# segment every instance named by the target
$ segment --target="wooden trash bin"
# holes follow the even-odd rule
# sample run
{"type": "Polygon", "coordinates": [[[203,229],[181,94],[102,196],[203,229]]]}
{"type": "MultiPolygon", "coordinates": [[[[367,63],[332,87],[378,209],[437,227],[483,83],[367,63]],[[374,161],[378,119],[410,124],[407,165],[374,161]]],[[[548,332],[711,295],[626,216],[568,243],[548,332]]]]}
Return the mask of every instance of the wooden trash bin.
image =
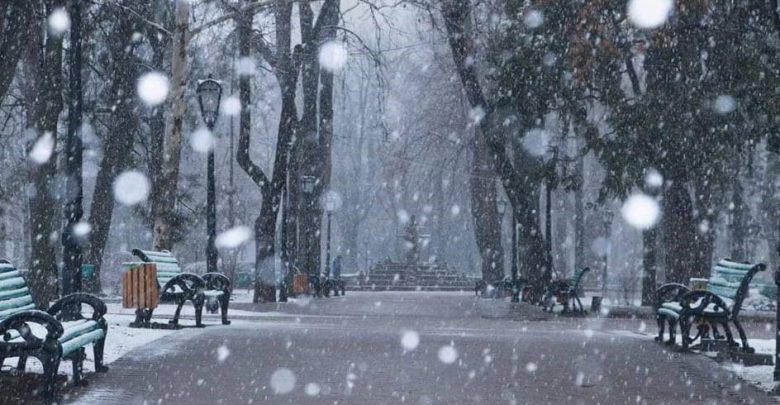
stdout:
{"type": "Polygon", "coordinates": [[[158,304],[159,299],[157,283],[156,264],[152,263],[140,263],[128,269],[122,274],[122,298],[123,308],[134,308],[138,311],[154,309],[158,304]]]}
{"type": "Polygon", "coordinates": [[[293,294],[305,294],[309,293],[309,282],[307,274],[298,274],[293,276],[293,294]]]}

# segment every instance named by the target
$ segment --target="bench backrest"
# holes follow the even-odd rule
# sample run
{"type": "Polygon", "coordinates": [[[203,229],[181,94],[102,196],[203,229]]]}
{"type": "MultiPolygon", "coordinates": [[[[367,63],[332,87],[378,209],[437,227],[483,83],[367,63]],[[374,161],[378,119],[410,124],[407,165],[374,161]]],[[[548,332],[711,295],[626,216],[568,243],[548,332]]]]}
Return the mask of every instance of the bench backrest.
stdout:
{"type": "Polygon", "coordinates": [[[764,270],[766,266],[763,264],[740,263],[729,259],[721,259],[713,268],[707,286],[707,291],[726,299],[725,301],[734,309],[738,311],[744,298],[748,292],[749,284],[757,272],[764,270]]]}
{"type": "Polygon", "coordinates": [[[583,277],[586,272],[590,271],[590,267],[585,267],[583,268],[575,271],[574,275],[569,279],[569,286],[571,290],[575,290],[579,288],[579,285],[583,277]]]}
{"type": "Polygon", "coordinates": [[[20,271],[16,269],[13,265],[4,260],[0,260],[0,321],[1,321],[16,313],[26,310],[36,309],[34,302],[25,281],[22,277],[20,271]]]}
{"type": "Polygon", "coordinates": [[[168,251],[150,251],[135,249],[131,252],[144,262],[156,263],[157,278],[160,288],[164,287],[170,279],[182,273],[182,270],[175,257],[168,251]]]}

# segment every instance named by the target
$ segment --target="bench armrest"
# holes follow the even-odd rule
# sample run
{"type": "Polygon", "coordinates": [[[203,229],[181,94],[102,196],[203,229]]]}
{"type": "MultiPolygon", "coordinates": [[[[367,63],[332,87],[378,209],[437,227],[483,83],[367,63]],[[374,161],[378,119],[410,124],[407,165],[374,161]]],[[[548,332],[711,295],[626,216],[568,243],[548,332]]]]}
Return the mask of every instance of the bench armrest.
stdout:
{"type": "Polygon", "coordinates": [[[687,293],[682,296],[680,302],[683,312],[689,314],[698,315],[702,313],[710,304],[714,304],[714,309],[717,311],[722,311],[727,314],[730,313],[730,309],[726,303],[717,295],[708,291],[702,290],[694,290],[687,293]]]}
{"type": "Polygon", "coordinates": [[[55,340],[61,336],[64,332],[62,324],[50,314],[46,312],[38,310],[25,310],[12,315],[0,322],[0,337],[3,341],[7,341],[11,339],[10,331],[16,330],[26,343],[36,345],[41,345],[44,341],[33,334],[28,323],[34,323],[42,325],[47,329],[47,340],[55,340]]]}
{"type": "Polygon", "coordinates": [[[63,297],[54,303],[47,312],[51,315],[59,318],[59,316],[64,309],[68,307],[82,304],[86,304],[93,308],[93,312],[92,319],[96,321],[102,318],[107,313],[107,308],[104,302],[95,295],[84,293],[75,293],[63,297]]]}
{"type": "Polygon", "coordinates": [[[226,292],[229,292],[231,288],[231,280],[225,275],[220,273],[212,272],[210,273],[205,273],[202,277],[206,284],[206,289],[213,290],[218,290],[226,292]]]}
{"type": "Polygon", "coordinates": [[[655,309],[660,308],[662,304],[670,302],[679,302],[683,295],[688,294],[691,290],[687,286],[677,283],[668,283],[659,287],[655,292],[655,309]]]}
{"type": "Polygon", "coordinates": [[[196,295],[206,288],[206,283],[202,277],[192,273],[181,273],[170,279],[165,285],[160,292],[161,295],[169,290],[173,290],[175,286],[180,288],[184,294],[191,297],[196,295]]]}

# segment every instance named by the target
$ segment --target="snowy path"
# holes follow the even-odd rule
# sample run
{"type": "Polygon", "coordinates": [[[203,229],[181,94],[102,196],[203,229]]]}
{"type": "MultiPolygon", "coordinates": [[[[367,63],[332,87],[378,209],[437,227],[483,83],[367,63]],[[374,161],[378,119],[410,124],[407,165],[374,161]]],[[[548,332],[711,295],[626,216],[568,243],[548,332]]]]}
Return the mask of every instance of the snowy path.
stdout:
{"type": "MultiPolygon", "coordinates": [[[[481,319],[474,312],[474,300],[469,294],[354,293],[342,298],[276,306],[264,305],[262,309],[283,312],[274,316],[239,319],[229,327],[214,326],[201,330],[184,329],[130,353],[116,362],[107,375],[92,376],[91,385],[69,399],[77,404],[128,403],[212,404],[217,403],[363,404],[370,403],[452,404],[639,403],[768,403],[771,398],[738,380],[705,357],[669,353],[649,339],[640,321],[585,319],[557,319],[543,322],[481,319]]],[[[261,309],[250,304],[235,304],[242,310],[261,309]]]]}

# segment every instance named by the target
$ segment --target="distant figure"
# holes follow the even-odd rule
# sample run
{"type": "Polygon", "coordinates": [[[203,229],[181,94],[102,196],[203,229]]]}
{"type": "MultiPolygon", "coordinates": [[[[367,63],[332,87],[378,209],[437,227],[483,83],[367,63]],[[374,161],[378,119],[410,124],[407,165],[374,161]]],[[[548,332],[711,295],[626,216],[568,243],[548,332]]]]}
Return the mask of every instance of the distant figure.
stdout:
{"type": "Polygon", "coordinates": [[[332,277],[335,279],[340,279],[341,273],[341,266],[342,256],[338,255],[335,259],[333,263],[332,270],[332,277]]]}

